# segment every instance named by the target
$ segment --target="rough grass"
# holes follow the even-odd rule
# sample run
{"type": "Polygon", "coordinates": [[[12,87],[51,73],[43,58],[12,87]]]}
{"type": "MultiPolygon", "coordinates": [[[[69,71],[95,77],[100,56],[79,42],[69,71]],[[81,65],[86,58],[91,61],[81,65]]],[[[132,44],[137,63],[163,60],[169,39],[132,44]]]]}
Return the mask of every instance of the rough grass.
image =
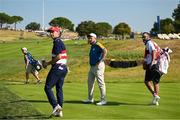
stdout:
{"type": "Polygon", "coordinates": [[[9,30],[0,30],[0,42],[9,42],[23,40],[21,41],[26,40],[30,40],[34,39],[35,40],[39,39],[43,39],[42,37],[38,37],[38,36],[34,34],[36,33],[30,32],[16,31],[9,30]]]}
{"type": "MultiPolygon", "coordinates": [[[[51,59],[51,51],[52,41],[46,38],[43,40],[38,40],[18,41],[14,42],[0,43],[0,65],[1,67],[0,72],[1,76],[0,79],[3,79],[13,81],[17,81],[17,76],[19,81],[24,81],[25,76],[24,75],[24,65],[23,56],[20,49],[22,47],[27,47],[34,57],[39,60],[43,58],[47,60],[51,59]]],[[[67,82],[79,82],[86,81],[89,68],[88,59],[89,49],[90,47],[85,40],[80,40],[78,41],[65,41],[66,46],[68,50],[68,65],[70,71],[67,78],[67,82]]],[[[108,53],[107,58],[113,58],[117,60],[138,60],[143,58],[144,46],[141,40],[136,40],[132,41],[128,40],[121,41],[111,40],[100,41],[108,48],[108,53]]],[[[107,82],[142,82],[144,77],[144,72],[141,66],[130,68],[125,69],[123,68],[110,68],[108,65],[106,68],[105,76],[107,82]]],[[[169,46],[173,51],[171,55],[171,61],[169,70],[168,74],[163,76],[162,82],[179,82],[180,78],[178,74],[180,70],[179,66],[180,62],[179,46],[180,44],[178,40],[167,40],[169,41],[161,40],[155,40],[161,47],[169,46]]],[[[44,69],[40,72],[40,76],[42,80],[44,80],[50,67],[48,69],[44,69]]],[[[34,79],[31,75],[31,79],[35,80],[34,79]]]]}

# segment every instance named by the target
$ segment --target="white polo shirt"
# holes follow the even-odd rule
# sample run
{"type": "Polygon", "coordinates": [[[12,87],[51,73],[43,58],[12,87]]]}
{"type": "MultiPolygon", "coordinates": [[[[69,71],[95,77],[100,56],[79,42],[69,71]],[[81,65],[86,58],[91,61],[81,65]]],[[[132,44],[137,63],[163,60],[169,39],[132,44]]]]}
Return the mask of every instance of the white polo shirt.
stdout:
{"type": "Polygon", "coordinates": [[[145,50],[149,51],[145,59],[145,61],[147,64],[151,64],[152,60],[152,53],[155,49],[156,50],[154,45],[152,41],[150,40],[146,43],[146,47],[145,50]]]}

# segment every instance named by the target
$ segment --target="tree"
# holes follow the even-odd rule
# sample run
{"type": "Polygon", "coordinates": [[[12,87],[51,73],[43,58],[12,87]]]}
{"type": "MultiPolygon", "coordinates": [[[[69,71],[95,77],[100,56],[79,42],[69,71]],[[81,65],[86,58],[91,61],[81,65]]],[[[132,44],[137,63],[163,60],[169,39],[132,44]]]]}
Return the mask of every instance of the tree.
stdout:
{"type": "Polygon", "coordinates": [[[25,29],[32,30],[39,30],[40,28],[40,24],[35,22],[32,22],[28,24],[25,28],[25,29]]]}
{"type": "Polygon", "coordinates": [[[162,19],[160,24],[161,26],[161,32],[164,33],[168,34],[169,33],[173,33],[174,32],[174,28],[172,19],[168,18],[164,19],[162,19]]]}
{"type": "Polygon", "coordinates": [[[76,28],[76,32],[78,32],[79,36],[85,36],[89,34],[90,33],[95,31],[95,22],[91,21],[84,21],[79,24],[78,25],[76,28]]]}
{"type": "Polygon", "coordinates": [[[3,24],[13,24],[14,22],[15,26],[14,28],[16,29],[16,25],[17,23],[22,21],[24,19],[20,16],[12,16],[12,17],[5,13],[0,13],[0,28],[4,27],[3,26],[3,24]]]}
{"type": "Polygon", "coordinates": [[[174,24],[175,32],[179,33],[180,31],[180,2],[175,10],[174,8],[174,12],[172,14],[173,19],[174,17],[174,24]]]}
{"type": "MultiPolygon", "coordinates": [[[[165,19],[161,19],[160,22],[160,32],[163,33],[169,34],[170,33],[174,32],[174,27],[173,22],[171,18],[167,18],[165,19]]],[[[150,32],[156,34],[158,33],[158,26],[156,21],[153,26],[153,27],[150,32]]]]}
{"type": "Polygon", "coordinates": [[[20,16],[12,16],[12,19],[14,24],[14,28],[16,31],[16,27],[17,23],[21,22],[22,20],[23,22],[23,18],[20,16]]]}
{"type": "Polygon", "coordinates": [[[128,24],[124,23],[120,23],[114,27],[113,33],[117,35],[117,36],[119,40],[119,35],[121,35],[123,40],[124,38],[124,36],[131,33],[131,29],[128,24]]]}
{"type": "Polygon", "coordinates": [[[10,17],[8,14],[4,13],[0,13],[0,28],[1,28],[4,26],[2,25],[8,23],[8,21],[10,17]]]}
{"type": "Polygon", "coordinates": [[[112,31],[112,27],[109,23],[103,22],[98,22],[100,23],[96,23],[95,26],[95,32],[97,35],[98,36],[103,36],[107,37],[109,33],[110,34],[112,31]]]}
{"type": "Polygon", "coordinates": [[[74,31],[74,24],[68,19],[64,17],[59,17],[52,19],[49,23],[49,25],[54,26],[58,26],[63,28],[64,29],[68,29],[72,31],[74,31]]]}
{"type": "Polygon", "coordinates": [[[150,31],[151,35],[155,35],[155,37],[158,33],[159,32],[158,28],[158,24],[159,23],[155,22],[154,21],[153,28],[152,27],[150,31]]]}
{"type": "Polygon", "coordinates": [[[9,15],[7,22],[7,24],[13,24],[14,23],[14,19],[10,16],[9,15]]]}

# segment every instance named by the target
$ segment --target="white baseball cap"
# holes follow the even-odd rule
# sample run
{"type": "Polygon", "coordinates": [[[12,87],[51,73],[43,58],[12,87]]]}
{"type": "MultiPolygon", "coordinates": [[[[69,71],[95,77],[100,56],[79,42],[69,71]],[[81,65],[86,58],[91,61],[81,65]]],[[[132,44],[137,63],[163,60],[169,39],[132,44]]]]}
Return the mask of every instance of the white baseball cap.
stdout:
{"type": "Polygon", "coordinates": [[[27,48],[25,47],[23,47],[22,50],[27,51],[27,48]]]}
{"type": "Polygon", "coordinates": [[[89,37],[93,37],[97,38],[96,34],[95,33],[91,33],[87,36],[89,37]]]}

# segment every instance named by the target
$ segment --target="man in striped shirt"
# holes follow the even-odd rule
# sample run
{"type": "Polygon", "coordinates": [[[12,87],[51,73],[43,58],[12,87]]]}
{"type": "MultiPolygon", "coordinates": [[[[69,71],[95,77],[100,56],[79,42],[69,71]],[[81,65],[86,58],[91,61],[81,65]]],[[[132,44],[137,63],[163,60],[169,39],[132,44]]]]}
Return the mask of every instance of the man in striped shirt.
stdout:
{"type": "Polygon", "coordinates": [[[43,67],[45,68],[49,65],[51,65],[52,66],[50,70],[46,79],[45,87],[44,89],[48,98],[49,101],[53,109],[52,115],[58,116],[61,117],[63,116],[62,110],[63,104],[63,87],[64,79],[67,73],[67,65],[66,67],[67,61],[67,53],[66,48],[64,44],[61,40],[60,38],[61,34],[61,30],[62,31],[60,27],[52,27],[46,32],[50,32],[50,34],[53,40],[52,57],[53,58],[49,61],[48,62],[44,61],[43,63],[43,67]],[[56,94],[57,100],[56,100],[54,95],[52,91],[52,89],[55,85],[56,87],[56,94]]]}

